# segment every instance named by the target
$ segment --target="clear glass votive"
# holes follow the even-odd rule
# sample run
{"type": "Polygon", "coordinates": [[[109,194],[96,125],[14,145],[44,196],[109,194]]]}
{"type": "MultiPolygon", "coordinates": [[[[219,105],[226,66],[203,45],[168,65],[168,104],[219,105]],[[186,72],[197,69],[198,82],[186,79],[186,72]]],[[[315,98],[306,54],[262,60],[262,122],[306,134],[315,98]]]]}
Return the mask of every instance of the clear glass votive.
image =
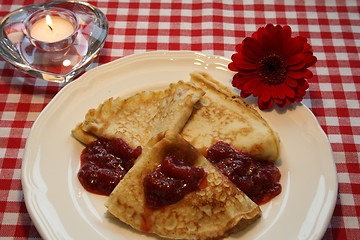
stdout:
{"type": "Polygon", "coordinates": [[[24,24],[25,29],[25,34],[33,45],[45,51],[59,51],[64,49],[68,47],[73,43],[76,38],[78,26],[78,22],[76,16],[71,12],[65,9],[57,8],[51,8],[47,9],[41,10],[35,12],[26,20],[24,24]]]}
{"type": "Polygon", "coordinates": [[[90,4],[84,2],[71,0],[58,0],[25,6],[11,12],[0,20],[0,55],[17,69],[35,77],[48,81],[60,83],[66,83],[72,80],[79,74],[85,70],[89,65],[98,55],[103,46],[108,33],[108,22],[104,13],[99,9],[90,4]],[[51,22],[47,22],[45,18],[51,18],[51,22]]]}

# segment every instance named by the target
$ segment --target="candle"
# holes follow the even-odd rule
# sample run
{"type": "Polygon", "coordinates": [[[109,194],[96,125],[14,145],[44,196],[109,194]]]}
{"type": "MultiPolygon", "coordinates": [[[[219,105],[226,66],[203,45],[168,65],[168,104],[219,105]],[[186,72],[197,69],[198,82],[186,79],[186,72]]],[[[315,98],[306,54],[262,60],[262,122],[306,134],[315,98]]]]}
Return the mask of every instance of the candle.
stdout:
{"type": "Polygon", "coordinates": [[[30,30],[30,33],[31,37],[40,41],[52,43],[55,42],[60,41],[67,38],[73,34],[75,29],[74,25],[71,22],[64,18],[58,16],[54,16],[46,15],[47,16],[35,22],[30,30]]]}
{"type": "Polygon", "coordinates": [[[57,8],[51,8],[42,10],[35,12],[29,17],[25,23],[25,33],[28,37],[32,44],[36,47],[45,51],[58,51],[62,50],[66,48],[73,43],[76,38],[77,34],[77,29],[78,25],[76,17],[71,11],[65,9],[57,8]]]}

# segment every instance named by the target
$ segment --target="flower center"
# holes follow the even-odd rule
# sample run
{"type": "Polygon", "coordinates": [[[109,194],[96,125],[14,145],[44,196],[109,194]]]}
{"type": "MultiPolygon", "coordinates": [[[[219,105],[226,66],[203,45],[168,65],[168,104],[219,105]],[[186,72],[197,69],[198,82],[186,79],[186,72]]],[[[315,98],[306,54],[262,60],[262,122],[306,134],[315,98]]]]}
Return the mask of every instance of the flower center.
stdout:
{"type": "Polygon", "coordinates": [[[260,61],[258,65],[258,70],[259,74],[262,79],[263,82],[270,85],[277,85],[281,83],[285,80],[286,76],[286,67],[284,63],[284,60],[278,55],[274,53],[270,53],[270,54],[265,55],[260,61]]]}

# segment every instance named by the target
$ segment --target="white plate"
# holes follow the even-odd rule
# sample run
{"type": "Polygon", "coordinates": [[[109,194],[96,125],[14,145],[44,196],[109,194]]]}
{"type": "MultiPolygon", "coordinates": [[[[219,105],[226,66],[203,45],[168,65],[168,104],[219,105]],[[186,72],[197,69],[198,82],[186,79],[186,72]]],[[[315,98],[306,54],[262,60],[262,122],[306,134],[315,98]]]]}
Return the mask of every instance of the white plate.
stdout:
{"type": "MultiPolygon", "coordinates": [[[[50,239],[151,239],[156,237],[136,232],[120,222],[106,217],[104,204],[106,197],[87,193],[77,180],[77,171],[79,167],[79,157],[83,146],[74,139],[70,133],[77,123],[82,121],[88,109],[96,107],[107,98],[115,96],[125,96],[141,90],[165,87],[170,82],[189,79],[189,73],[196,70],[207,72],[230,87],[233,74],[227,67],[229,60],[222,57],[210,56],[195,52],[149,52],[123,58],[96,68],[86,73],[77,80],[64,87],[44,109],[34,124],[28,138],[22,168],[22,182],[27,209],[35,225],[43,238],[50,239]]],[[[337,194],[337,184],[336,171],[331,149],[327,138],[311,112],[301,103],[282,110],[278,109],[260,112],[280,136],[282,148],[279,168],[282,174],[281,183],[284,189],[280,195],[267,204],[261,206],[263,213],[261,219],[243,232],[231,235],[228,239],[319,239],[324,234],[333,212],[337,194]]]]}

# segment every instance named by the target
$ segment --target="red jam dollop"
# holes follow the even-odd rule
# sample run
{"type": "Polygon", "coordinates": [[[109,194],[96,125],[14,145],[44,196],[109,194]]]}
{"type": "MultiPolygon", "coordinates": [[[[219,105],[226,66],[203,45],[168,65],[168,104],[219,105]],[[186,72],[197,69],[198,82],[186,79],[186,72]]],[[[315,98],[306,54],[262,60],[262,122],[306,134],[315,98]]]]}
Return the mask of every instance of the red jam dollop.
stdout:
{"type": "Polygon", "coordinates": [[[167,154],[160,165],[152,172],[145,177],[143,184],[144,185],[145,199],[146,206],[153,210],[159,209],[167,205],[174,204],[182,199],[189,193],[203,188],[206,177],[206,173],[204,169],[192,166],[187,163],[185,159],[178,158],[173,155],[167,154]]]}
{"type": "Polygon", "coordinates": [[[260,205],[269,201],[280,193],[282,189],[279,182],[281,175],[279,169],[271,162],[252,158],[245,153],[239,151],[228,144],[220,141],[213,145],[207,152],[207,159],[213,164],[237,186],[241,190],[251,199],[256,203],[260,205]]]}
{"type": "Polygon", "coordinates": [[[109,195],[119,182],[134,164],[135,161],[140,154],[142,150],[140,146],[134,149],[129,146],[122,138],[109,139],[101,137],[99,139],[86,146],[81,155],[81,167],[78,173],[78,179],[85,189],[90,192],[102,195],[109,195]]]}

